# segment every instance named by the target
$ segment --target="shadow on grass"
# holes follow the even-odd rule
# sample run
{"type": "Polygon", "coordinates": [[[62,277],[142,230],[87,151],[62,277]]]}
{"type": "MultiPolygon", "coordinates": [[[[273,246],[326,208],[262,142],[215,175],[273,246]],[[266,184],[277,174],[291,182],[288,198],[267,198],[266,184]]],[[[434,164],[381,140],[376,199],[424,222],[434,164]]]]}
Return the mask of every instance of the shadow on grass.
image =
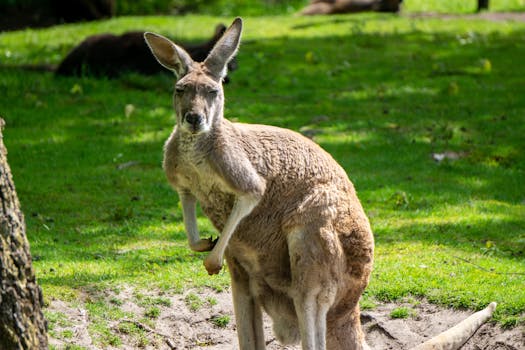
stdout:
{"type": "MultiPolygon", "coordinates": [[[[381,214],[395,212],[406,221],[454,206],[464,210],[477,201],[495,201],[486,210],[486,217],[475,222],[447,223],[407,223],[394,228],[382,227],[376,230],[379,245],[394,240],[433,242],[471,251],[479,250],[490,240],[504,251],[495,253],[503,259],[523,259],[523,244],[512,247],[513,236],[525,230],[523,211],[525,156],[524,125],[525,105],[524,66],[516,63],[525,56],[524,29],[504,35],[495,33],[456,35],[415,31],[401,34],[361,33],[352,20],[347,36],[322,37],[310,39],[282,38],[252,41],[243,46],[239,56],[239,70],[232,74],[232,83],[226,86],[227,116],[248,122],[272,124],[299,130],[306,125],[319,131],[315,139],[343,165],[356,185],[367,210],[381,214]],[[449,150],[463,155],[459,160],[437,164],[430,154],[449,150]],[[502,220],[490,220],[490,216],[507,210],[507,206],[519,206],[502,220]],[[401,192],[401,205],[391,198],[401,192]]],[[[41,256],[40,265],[57,264],[62,260],[74,263],[113,261],[115,265],[110,272],[41,276],[43,283],[79,285],[100,280],[118,280],[139,272],[143,266],[173,264],[181,260],[158,242],[165,240],[184,244],[183,228],[174,226],[181,218],[175,194],[168,186],[160,168],[162,144],[172,128],[171,93],[173,79],[167,76],[143,77],[129,76],[116,80],[54,78],[48,74],[0,70],[2,116],[7,120],[5,139],[18,190],[28,222],[28,231],[36,254],[41,256]],[[133,245],[135,241],[144,241],[145,250],[136,247],[126,254],[117,253],[121,246],[133,245]],[[163,233],[150,235],[144,227],[165,224],[163,233]],[[117,166],[128,162],[137,164],[120,171],[117,166]],[[134,111],[126,116],[126,105],[132,105],[134,111]]],[[[185,253],[182,260],[193,261],[200,258],[185,253]]]]}
{"type": "MultiPolygon", "coordinates": [[[[386,244],[406,242],[425,242],[432,245],[449,246],[469,252],[483,254],[490,256],[499,256],[497,258],[514,259],[518,262],[525,262],[525,235],[523,231],[523,221],[518,218],[493,218],[487,217],[473,220],[462,220],[457,222],[439,223],[424,223],[417,219],[410,223],[406,221],[388,229],[382,227],[375,230],[375,234],[378,244],[386,244]]],[[[525,264],[522,272],[525,276],[525,264]]]]}

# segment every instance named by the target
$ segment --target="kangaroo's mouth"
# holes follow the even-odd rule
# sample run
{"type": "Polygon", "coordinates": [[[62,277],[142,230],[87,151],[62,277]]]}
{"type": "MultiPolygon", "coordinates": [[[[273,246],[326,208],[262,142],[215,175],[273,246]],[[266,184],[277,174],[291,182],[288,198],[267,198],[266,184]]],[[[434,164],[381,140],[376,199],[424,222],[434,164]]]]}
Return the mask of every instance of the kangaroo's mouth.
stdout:
{"type": "Polygon", "coordinates": [[[201,129],[200,125],[197,126],[193,125],[189,125],[189,129],[192,134],[196,134],[200,133],[201,129]]]}
{"type": "Polygon", "coordinates": [[[188,112],[184,114],[183,121],[183,126],[189,133],[193,134],[197,134],[202,132],[206,130],[206,119],[204,113],[188,112]]]}
{"type": "Polygon", "coordinates": [[[183,127],[186,131],[187,132],[193,135],[195,135],[200,134],[206,131],[206,129],[205,125],[201,124],[198,124],[184,123],[183,127]]]}

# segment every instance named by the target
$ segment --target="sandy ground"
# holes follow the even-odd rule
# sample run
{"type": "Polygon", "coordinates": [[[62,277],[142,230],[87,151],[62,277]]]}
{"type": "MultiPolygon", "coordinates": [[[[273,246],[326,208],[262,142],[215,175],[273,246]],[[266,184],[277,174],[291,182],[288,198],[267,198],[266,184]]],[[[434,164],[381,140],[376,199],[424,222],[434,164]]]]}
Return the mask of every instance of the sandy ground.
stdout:
{"type": "Polygon", "coordinates": [[[521,22],[525,21],[525,12],[486,12],[467,14],[449,14],[426,12],[421,13],[411,13],[404,15],[412,18],[430,18],[453,19],[476,19],[492,21],[496,22],[509,21],[521,22]]]}
{"type": "MultiPolygon", "coordinates": [[[[58,349],[69,349],[73,345],[81,346],[87,349],[151,349],[159,350],[182,349],[208,349],[213,350],[238,349],[236,337],[231,295],[229,291],[218,293],[212,290],[198,291],[189,291],[183,295],[169,295],[153,291],[149,296],[153,298],[161,296],[165,301],[169,299],[171,306],[159,305],[160,312],[158,317],[148,319],[144,317],[146,309],[136,297],[131,287],[122,289],[118,294],[111,292],[100,294],[95,297],[108,303],[115,303],[116,298],[120,309],[136,316],[130,319],[108,320],[111,329],[123,341],[121,346],[100,345],[96,335],[88,331],[90,320],[88,313],[80,303],[68,304],[58,300],[50,302],[47,312],[64,314],[68,321],[55,323],[50,341],[58,349]],[[131,323],[142,330],[141,334],[122,332],[122,325],[131,323]],[[214,322],[219,316],[230,320],[221,328],[214,322]],[[201,304],[191,309],[188,300],[189,294],[201,304]],[[67,337],[59,336],[68,333],[67,337]]],[[[369,345],[375,350],[402,350],[418,344],[438,333],[456,324],[468,316],[472,312],[444,309],[420,300],[411,300],[404,303],[379,305],[373,310],[363,311],[362,321],[369,345]],[[401,305],[413,310],[412,315],[406,319],[391,319],[390,312],[401,305]]],[[[517,328],[510,330],[503,330],[493,323],[488,323],[480,328],[462,349],[467,350],[525,350],[525,329],[517,328]]],[[[282,346],[272,337],[271,320],[265,316],[265,332],[269,350],[284,349],[300,349],[299,346],[282,346]]],[[[92,294],[86,297],[93,299],[92,294]]]]}

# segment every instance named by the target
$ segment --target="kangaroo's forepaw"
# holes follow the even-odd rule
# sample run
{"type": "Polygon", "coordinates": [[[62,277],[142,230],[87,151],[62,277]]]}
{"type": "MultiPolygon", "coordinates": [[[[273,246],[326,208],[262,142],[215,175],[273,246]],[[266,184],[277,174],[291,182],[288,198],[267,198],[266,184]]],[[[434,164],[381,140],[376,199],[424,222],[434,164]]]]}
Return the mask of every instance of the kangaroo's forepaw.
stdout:
{"type": "Polygon", "coordinates": [[[210,255],[204,261],[204,265],[209,275],[211,275],[218,274],[222,268],[222,260],[218,260],[210,255]]]}
{"type": "Polygon", "coordinates": [[[194,251],[201,252],[211,251],[215,245],[217,241],[217,239],[213,240],[211,237],[207,239],[202,239],[193,244],[190,244],[190,248],[194,251]]]}

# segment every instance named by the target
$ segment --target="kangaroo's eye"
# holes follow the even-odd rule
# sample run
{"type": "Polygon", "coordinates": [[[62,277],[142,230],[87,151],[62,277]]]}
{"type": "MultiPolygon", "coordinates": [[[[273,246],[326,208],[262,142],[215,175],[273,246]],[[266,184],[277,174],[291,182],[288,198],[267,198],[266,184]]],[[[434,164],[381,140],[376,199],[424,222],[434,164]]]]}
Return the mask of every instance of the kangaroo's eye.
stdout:
{"type": "Polygon", "coordinates": [[[185,91],[183,87],[179,86],[176,86],[175,89],[176,94],[180,94],[179,95],[183,93],[185,92],[183,91],[185,91]]]}
{"type": "Polygon", "coordinates": [[[210,89],[209,91],[208,89],[208,94],[211,96],[216,96],[218,94],[218,90],[216,89],[210,89]]]}

